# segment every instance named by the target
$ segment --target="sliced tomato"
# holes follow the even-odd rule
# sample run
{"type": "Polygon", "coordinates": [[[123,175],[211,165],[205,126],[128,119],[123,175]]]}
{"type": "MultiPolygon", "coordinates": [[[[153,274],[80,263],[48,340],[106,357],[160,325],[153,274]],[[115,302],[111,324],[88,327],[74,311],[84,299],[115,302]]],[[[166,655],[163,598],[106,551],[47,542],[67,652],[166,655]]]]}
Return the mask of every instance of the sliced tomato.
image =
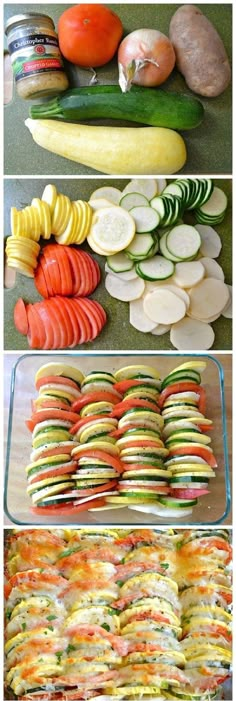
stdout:
{"type": "Polygon", "coordinates": [[[102,401],[109,402],[115,405],[115,404],[119,403],[120,399],[113,394],[107,391],[100,390],[92,393],[87,393],[83,395],[72,404],[72,411],[79,411],[85,406],[91,403],[101,402],[102,401]]]}
{"type": "Polygon", "coordinates": [[[91,500],[82,504],[73,505],[69,502],[63,505],[58,505],[43,507],[31,507],[30,511],[34,514],[47,516],[48,514],[57,516],[59,515],[63,516],[64,515],[72,515],[89,509],[95,507],[101,507],[106,505],[106,500],[102,497],[98,499],[91,500]]]}
{"type": "Polygon", "coordinates": [[[160,408],[162,408],[166,400],[170,395],[183,392],[194,392],[199,395],[199,401],[198,408],[201,413],[205,414],[206,410],[206,392],[204,388],[193,382],[186,382],[182,381],[184,382],[179,382],[172,385],[167,386],[161,393],[159,397],[159,404],[160,408]]]}
{"type": "Polygon", "coordinates": [[[61,292],[59,293],[63,296],[72,295],[73,291],[70,263],[67,254],[67,248],[62,245],[55,244],[51,250],[53,255],[54,254],[56,258],[58,265],[59,269],[60,281],[60,286],[61,292]]]}
{"type": "Polygon", "coordinates": [[[204,433],[208,433],[208,431],[212,431],[214,428],[214,426],[212,425],[198,424],[198,428],[204,433]]]}
{"type": "Polygon", "coordinates": [[[80,327],[78,323],[78,318],[73,305],[71,303],[71,298],[60,297],[59,300],[63,313],[64,319],[68,321],[64,323],[70,324],[72,328],[71,339],[70,347],[74,347],[80,343],[81,334],[80,327]]]}
{"type": "Polygon", "coordinates": [[[103,307],[97,300],[93,300],[93,303],[97,310],[100,316],[102,323],[103,327],[104,326],[107,320],[107,316],[106,312],[103,307]]]}
{"type": "Polygon", "coordinates": [[[43,273],[46,284],[46,285],[48,292],[48,297],[52,297],[54,293],[51,276],[49,275],[47,267],[47,262],[46,258],[44,254],[44,250],[42,250],[40,259],[40,263],[41,269],[43,273]]]}
{"type": "MultiPolygon", "coordinates": [[[[61,466],[52,470],[40,470],[40,472],[28,481],[31,485],[32,484],[36,482],[40,482],[42,479],[46,479],[56,477],[61,475],[68,474],[75,472],[77,465],[76,463],[73,463],[73,465],[66,466],[61,466]]],[[[48,453],[43,453],[43,457],[49,456],[48,453]]],[[[54,455],[59,454],[54,451],[52,454],[54,455]]],[[[40,456],[37,458],[40,459],[40,456]]]]}
{"type": "Polygon", "coordinates": [[[39,401],[33,400],[31,404],[32,408],[32,411],[35,412],[40,409],[54,408],[63,409],[61,410],[66,410],[70,409],[68,403],[53,398],[49,399],[47,397],[47,399],[42,396],[39,401]]]}
{"type": "Polygon", "coordinates": [[[47,281],[45,277],[45,273],[43,268],[41,264],[42,258],[42,254],[40,254],[38,261],[38,265],[34,273],[34,281],[36,288],[41,296],[46,299],[46,298],[50,297],[50,292],[47,285],[47,281]]]}
{"type": "Polygon", "coordinates": [[[48,304],[46,307],[46,303],[50,300],[44,300],[44,302],[39,302],[37,305],[37,309],[40,319],[45,331],[45,336],[46,336],[44,344],[41,348],[45,350],[50,350],[55,348],[55,344],[54,327],[52,321],[52,314],[50,316],[48,304]]]}
{"type": "Polygon", "coordinates": [[[46,340],[45,328],[38,313],[38,311],[34,304],[28,304],[27,307],[28,327],[28,331],[27,336],[28,342],[31,348],[36,349],[42,349],[46,340]]]}
{"type": "Polygon", "coordinates": [[[51,299],[51,303],[58,317],[58,323],[60,327],[61,335],[61,347],[70,347],[73,342],[74,338],[73,328],[70,316],[67,312],[67,306],[62,303],[62,297],[55,296],[51,299]]]}
{"type": "Polygon", "coordinates": [[[50,287],[54,294],[61,294],[61,283],[60,272],[58,262],[55,253],[55,246],[49,244],[44,247],[40,261],[48,288],[50,287]]]}
{"type": "MultiPolygon", "coordinates": [[[[119,428],[115,430],[110,433],[111,436],[117,439],[121,438],[129,429],[137,429],[137,424],[128,424],[123,427],[124,428],[119,429],[119,428]]],[[[109,416],[113,417],[113,411],[109,416]]]]}
{"type": "Polygon", "coordinates": [[[209,490],[205,489],[171,489],[170,494],[175,497],[177,498],[184,499],[192,499],[200,497],[210,493],[209,490]]]}
{"type": "Polygon", "coordinates": [[[97,494],[101,492],[108,491],[112,489],[115,489],[117,485],[117,480],[111,480],[107,482],[106,482],[101,485],[94,487],[89,487],[86,489],[79,489],[78,492],[78,496],[75,498],[74,505],[81,502],[77,501],[77,498],[91,496],[97,494]]]}
{"type": "Polygon", "coordinates": [[[80,344],[83,337],[84,332],[82,328],[81,329],[81,324],[78,316],[78,312],[77,309],[73,303],[73,302],[72,298],[63,298],[64,300],[64,304],[67,308],[68,312],[70,316],[73,327],[73,331],[74,335],[72,346],[76,346],[80,344]]]}
{"type": "Polygon", "coordinates": [[[135,399],[136,398],[133,399],[125,400],[116,405],[111,415],[118,418],[121,418],[129,408],[142,407],[148,409],[150,409],[156,413],[160,414],[160,410],[157,405],[153,404],[147,400],[135,399]]]}
{"type": "Polygon", "coordinates": [[[32,415],[30,420],[33,424],[33,427],[40,422],[45,421],[52,419],[60,419],[74,423],[78,420],[78,415],[72,411],[68,410],[63,412],[61,409],[55,409],[43,409],[36,412],[32,415]]]}
{"type": "Polygon", "coordinates": [[[86,308],[83,303],[85,301],[84,299],[75,297],[71,301],[74,306],[77,315],[79,326],[80,324],[81,335],[80,344],[85,343],[89,341],[93,340],[93,332],[92,327],[89,316],[88,316],[86,308]]]}
{"type": "Polygon", "coordinates": [[[76,389],[79,391],[79,389],[77,383],[68,377],[56,375],[48,375],[50,376],[45,376],[38,379],[35,384],[36,389],[38,390],[46,384],[52,383],[60,385],[67,385],[76,389]]]}
{"type": "Polygon", "coordinates": [[[77,295],[80,296],[82,287],[82,273],[76,251],[73,247],[69,246],[68,245],[68,249],[67,253],[69,261],[71,273],[72,283],[72,295],[75,296],[77,295]]]}
{"type": "Polygon", "coordinates": [[[19,298],[16,303],[14,309],[14,322],[15,326],[19,333],[23,335],[27,335],[28,331],[29,322],[28,321],[27,310],[27,306],[23,300],[22,298],[19,298]]]}
{"type": "Polygon", "coordinates": [[[82,279],[82,283],[80,292],[80,296],[82,297],[86,297],[86,295],[90,294],[89,290],[92,290],[92,276],[90,268],[86,259],[84,255],[84,252],[79,249],[77,249],[76,254],[79,260],[79,264],[82,272],[81,279],[82,279]]]}
{"type": "Polygon", "coordinates": [[[124,465],[119,459],[119,458],[109,454],[102,450],[95,449],[86,447],[86,443],[82,452],[81,450],[76,458],[76,455],[73,457],[78,460],[82,457],[86,457],[86,456],[100,459],[105,462],[112,466],[118,473],[122,474],[124,470],[124,465]]]}
{"type": "Polygon", "coordinates": [[[150,470],[160,469],[164,470],[163,464],[161,461],[160,466],[160,468],[158,465],[154,465],[140,462],[141,463],[134,464],[136,463],[125,463],[124,466],[124,470],[122,470],[126,472],[128,471],[132,471],[147,470],[152,469],[150,470]]]}
{"type": "MultiPolygon", "coordinates": [[[[98,264],[90,254],[84,251],[82,252],[81,250],[81,253],[83,253],[85,260],[90,268],[91,274],[91,285],[90,290],[87,294],[89,295],[95,290],[98,285],[100,281],[100,269],[98,264]]],[[[80,251],[76,251],[77,253],[80,251]]]]}
{"type": "Polygon", "coordinates": [[[204,445],[200,447],[197,446],[193,444],[191,447],[189,444],[185,447],[184,446],[171,449],[170,448],[169,453],[168,457],[171,457],[177,455],[195,455],[200,457],[206,461],[211,467],[217,467],[216,459],[212,453],[206,449],[204,445]]]}
{"type": "Polygon", "coordinates": [[[97,311],[93,305],[92,300],[88,300],[87,298],[83,298],[82,300],[81,298],[76,301],[79,303],[83,310],[89,322],[91,330],[91,335],[90,340],[94,340],[99,334],[101,330],[102,326],[100,318],[97,311]]]}
{"type": "Polygon", "coordinates": [[[139,386],[144,384],[144,380],[128,379],[127,380],[123,380],[114,384],[114,388],[119,392],[122,394],[123,394],[129,389],[135,386],[139,386]]]}
{"type": "Polygon", "coordinates": [[[77,433],[77,432],[81,427],[85,426],[90,423],[94,421],[99,421],[99,420],[104,418],[104,415],[102,414],[94,414],[92,415],[80,418],[74,425],[70,430],[70,432],[72,435],[77,433]]]}

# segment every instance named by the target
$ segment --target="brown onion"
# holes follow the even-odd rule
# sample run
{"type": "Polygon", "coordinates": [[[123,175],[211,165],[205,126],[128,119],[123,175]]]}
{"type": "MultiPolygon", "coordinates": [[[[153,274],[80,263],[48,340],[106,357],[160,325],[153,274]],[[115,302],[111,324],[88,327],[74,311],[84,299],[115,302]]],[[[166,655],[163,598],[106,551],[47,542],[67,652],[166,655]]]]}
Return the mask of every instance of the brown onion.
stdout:
{"type": "Polygon", "coordinates": [[[121,88],[124,93],[131,88],[132,83],[135,84],[148,87],[154,87],[163,83],[168,77],[174,68],[175,62],[175,54],[174,49],[168,37],[159,31],[154,29],[149,29],[143,28],[135,31],[129,34],[124,38],[119,47],[118,52],[119,82],[121,88]]]}

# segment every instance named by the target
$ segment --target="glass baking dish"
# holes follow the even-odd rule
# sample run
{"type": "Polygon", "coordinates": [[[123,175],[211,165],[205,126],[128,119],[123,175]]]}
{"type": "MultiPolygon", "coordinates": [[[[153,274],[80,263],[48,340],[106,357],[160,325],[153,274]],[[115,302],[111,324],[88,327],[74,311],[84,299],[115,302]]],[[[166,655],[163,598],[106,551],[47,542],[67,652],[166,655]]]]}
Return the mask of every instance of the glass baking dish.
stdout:
{"type": "Polygon", "coordinates": [[[24,422],[31,415],[31,400],[36,397],[34,382],[35,373],[40,366],[48,362],[63,362],[77,366],[85,373],[97,369],[113,372],[125,365],[138,364],[148,364],[156,367],[162,377],[183,362],[195,358],[205,359],[207,363],[202,379],[207,395],[207,416],[213,420],[212,445],[218,464],[215,478],[210,481],[210,493],[199,500],[187,522],[183,518],[175,519],[175,523],[151,514],[147,514],[125,508],[96,512],[84,512],[69,518],[70,525],[118,524],[123,525],[148,524],[153,525],[158,524],[175,526],[188,525],[214,525],[222,523],[229,513],[231,500],[227,430],[224,389],[224,370],[218,359],[209,354],[182,354],[178,353],[142,354],[124,353],[120,354],[110,353],[88,353],[28,354],[20,356],[12,370],[11,383],[7,446],[4,503],[5,512],[12,522],[19,525],[52,525],[68,523],[68,517],[35,516],[30,512],[31,501],[26,492],[25,466],[29,463],[31,448],[31,435],[24,422]]]}

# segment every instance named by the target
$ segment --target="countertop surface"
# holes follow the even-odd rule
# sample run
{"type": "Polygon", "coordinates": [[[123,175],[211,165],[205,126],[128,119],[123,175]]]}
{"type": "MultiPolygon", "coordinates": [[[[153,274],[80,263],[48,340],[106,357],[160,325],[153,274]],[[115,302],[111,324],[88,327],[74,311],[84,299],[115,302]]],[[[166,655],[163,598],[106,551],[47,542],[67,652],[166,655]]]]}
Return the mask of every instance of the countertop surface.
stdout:
{"type": "MultiPolygon", "coordinates": [[[[47,356],[38,354],[34,360],[32,354],[24,359],[18,367],[18,380],[14,403],[13,429],[11,443],[11,454],[8,489],[8,503],[11,514],[18,514],[20,521],[32,522],[29,513],[30,500],[26,498],[26,483],[24,469],[29,462],[31,447],[30,435],[25,426],[25,418],[30,415],[30,401],[35,396],[34,383],[34,373],[36,368],[52,359],[47,356]]],[[[212,354],[206,357],[207,367],[202,376],[202,381],[206,388],[207,398],[207,416],[213,420],[212,445],[218,461],[218,467],[215,479],[211,481],[209,497],[202,497],[198,506],[194,507],[199,521],[203,521],[205,512],[207,522],[214,521],[219,512],[223,513],[225,488],[224,473],[223,442],[222,438],[223,432],[221,415],[218,372],[212,357],[220,362],[224,370],[225,392],[225,411],[228,439],[229,465],[231,467],[232,423],[232,412],[231,408],[232,394],[232,361],[231,354],[212,354]]],[[[163,368],[168,371],[181,363],[180,356],[174,358],[170,355],[162,356],[137,357],[132,356],[128,359],[119,355],[115,357],[98,355],[94,360],[88,354],[79,356],[72,355],[63,362],[74,364],[85,372],[95,366],[112,371],[127,364],[145,362],[158,368],[159,373],[163,375],[163,368]]],[[[15,353],[5,354],[4,363],[4,431],[5,443],[4,447],[6,451],[11,373],[14,365],[21,356],[15,353]]],[[[124,521],[123,510],[119,509],[111,512],[115,523],[128,524],[128,520],[124,521]]],[[[140,525],[140,513],[127,511],[127,517],[132,520],[133,525],[140,525]]],[[[107,522],[108,512],[103,512],[98,520],[92,520],[92,524],[107,522]]],[[[150,522],[151,517],[142,513],[143,525],[150,523],[155,526],[156,521],[150,522]]],[[[232,525],[232,517],[231,512],[221,525],[232,525]]],[[[5,515],[4,525],[12,524],[11,520],[5,515]]],[[[46,526],[50,524],[51,520],[44,522],[46,526]]],[[[185,526],[179,519],[179,526],[185,526]]]]}
{"type": "MultiPolygon", "coordinates": [[[[205,109],[205,116],[201,126],[188,132],[183,132],[188,154],[187,163],[181,172],[192,174],[228,174],[232,173],[231,158],[231,86],[223,94],[216,98],[200,98],[205,109]]],[[[15,91],[13,99],[4,109],[5,125],[4,139],[5,145],[5,172],[8,176],[12,174],[73,175],[96,175],[98,172],[55,155],[41,148],[34,143],[29,131],[24,124],[31,102],[18,98],[15,91]]],[[[179,5],[152,3],[137,4],[127,3],[109,5],[119,16],[123,24],[125,34],[142,27],[156,28],[168,35],[170,19],[179,5]]],[[[232,50],[232,4],[213,4],[199,4],[200,9],[214,25],[222,38],[230,61],[232,50]]],[[[109,64],[97,70],[99,84],[118,84],[117,60],[116,56],[109,64]]],[[[169,91],[193,95],[186,85],[184,78],[175,69],[169,79],[161,87],[169,91]]],[[[66,65],[71,87],[82,85],[88,85],[91,75],[88,71],[75,68],[71,63],[66,65]]],[[[34,12],[45,12],[53,18],[56,26],[60,15],[69,6],[64,4],[37,4],[33,6],[34,12]]],[[[20,3],[18,4],[5,4],[4,9],[4,22],[13,15],[29,11],[30,5],[20,3]]],[[[130,127],[130,123],[121,123],[112,121],[112,125],[121,124],[130,127]]],[[[94,124],[102,122],[91,122],[94,124]]]]}
{"type": "MultiPolygon", "coordinates": [[[[174,350],[170,341],[169,332],[162,336],[155,336],[150,333],[143,333],[138,331],[129,324],[129,304],[112,298],[106,291],[104,283],[105,277],[104,273],[105,257],[95,255],[87,246],[87,250],[98,260],[102,273],[102,281],[92,296],[103,305],[107,313],[108,321],[98,338],[92,343],[81,345],[78,350],[138,350],[151,351],[174,350]]],[[[13,309],[18,298],[22,296],[25,301],[32,303],[41,300],[32,280],[18,273],[15,285],[12,289],[5,289],[4,298],[4,323],[5,349],[18,351],[28,349],[27,338],[19,334],[14,326],[13,317],[13,309]]],[[[33,197],[41,197],[45,185],[47,181],[43,179],[5,179],[5,237],[10,233],[10,207],[13,205],[20,209],[30,203],[33,197]]],[[[215,184],[222,188],[228,196],[228,206],[223,223],[215,227],[222,239],[222,249],[218,262],[222,265],[225,275],[225,281],[231,285],[232,263],[232,241],[231,180],[214,180],[215,184]]],[[[85,179],[77,180],[73,179],[63,180],[51,179],[56,185],[58,191],[67,195],[72,199],[89,199],[91,193],[97,188],[110,182],[106,179],[95,181],[91,179],[85,179]]],[[[230,350],[232,346],[232,322],[222,316],[213,323],[215,338],[213,350],[230,350]]],[[[111,183],[122,190],[128,181],[124,180],[115,180],[111,183]]],[[[187,213],[184,217],[185,221],[194,222],[193,216],[187,213]]]]}

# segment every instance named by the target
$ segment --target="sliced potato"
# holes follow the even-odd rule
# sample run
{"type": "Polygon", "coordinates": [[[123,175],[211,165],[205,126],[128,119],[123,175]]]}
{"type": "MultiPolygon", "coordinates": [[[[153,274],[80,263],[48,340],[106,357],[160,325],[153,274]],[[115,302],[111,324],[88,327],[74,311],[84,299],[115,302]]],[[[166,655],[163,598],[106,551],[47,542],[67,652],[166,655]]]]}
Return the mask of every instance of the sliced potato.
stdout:
{"type": "Polygon", "coordinates": [[[213,345],[215,336],[214,332],[211,326],[201,321],[186,317],[172,326],[170,333],[170,340],[173,346],[179,350],[208,350],[213,345]]]}
{"type": "Polygon", "coordinates": [[[117,188],[110,186],[104,186],[95,190],[90,197],[91,201],[99,199],[104,198],[110,203],[117,205],[119,204],[122,194],[122,192],[117,188]]]}
{"type": "Polygon", "coordinates": [[[199,224],[196,224],[195,228],[197,229],[200,235],[201,239],[201,244],[200,251],[201,255],[212,258],[216,258],[219,256],[222,246],[221,240],[219,235],[211,226],[199,224]]]}
{"type": "Polygon", "coordinates": [[[146,314],[144,310],[144,299],[145,298],[141,297],[130,302],[129,311],[129,316],[130,324],[139,331],[146,333],[152,331],[155,327],[155,322],[151,321],[149,317],[146,314]]]}
{"type": "Polygon", "coordinates": [[[191,262],[184,262],[176,263],[175,267],[175,271],[173,277],[173,282],[177,285],[182,288],[188,288],[192,287],[197,284],[203,279],[204,275],[204,267],[200,261],[195,261],[191,262]]]}
{"type": "Polygon", "coordinates": [[[171,330],[171,325],[157,324],[153,330],[150,332],[154,335],[158,335],[157,336],[163,335],[171,330]]]}
{"type": "Polygon", "coordinates": [[[230,297],[227,305],[223,311],[222,314],[225,318],[232,318],[233,314],[232,307],[232,286],[227,284],[227,286],[229,293],[230,297]]]}
{"type": "Polygon", "coordinates": [[[150,201],[155,195],[159,194],[158,183],[156,179],[148,178],[141,178],[139,179],[132,179],[125,187],[122,193],[122,196],[127,193],[133,192],[143,194],[150,201]]]}
{"type": "Polygon", "coordinates": [[[113,275],[108,274],[106,277],[105,284],[106,289],[111,296],[118,300],[123,301],[130,302],[136,299],[139,299],[143,294],[145,289],[145,285],[144,281],[140,277],[134,280],[128,281],[119,280],[113,275]]]}
{"type": "Polygon", "coordinates": [[[216,260],[209,257],[204,257],[199,259],[199,262],[203,265],[205,273],[204,277],[209,277],[217,279],[224,281],[224,273],[222,267],[218,264],[216,260]]]}
{"type": "Polygon", "coordinates": [[[226,284],[220,280],[217,280],[213,278],[205,278],[197,285],[189,290],[190,303],[189,312],[192,318],[195,318],[206,321],[211,318],[221,313],[226,306],[230,296],[226,284]]]}
{"type": "Polygon", "coordinates": [[[185,302],[172,292],[159,286],[157,290],[146,295],[144,301],[144,311],[150,319],[158,323],[166,325],[175,323],[184,317],[186,313],[186,307],[185,302]]]}
{"type": "Polygon", "coordinates": [[[115,203],[111,202],[107,199],[103,197],[103,198],[90,199],[88,203],[89,203],[93,210],[98,210],[98,209],[107,207],[116,206],[115,203]]]}

